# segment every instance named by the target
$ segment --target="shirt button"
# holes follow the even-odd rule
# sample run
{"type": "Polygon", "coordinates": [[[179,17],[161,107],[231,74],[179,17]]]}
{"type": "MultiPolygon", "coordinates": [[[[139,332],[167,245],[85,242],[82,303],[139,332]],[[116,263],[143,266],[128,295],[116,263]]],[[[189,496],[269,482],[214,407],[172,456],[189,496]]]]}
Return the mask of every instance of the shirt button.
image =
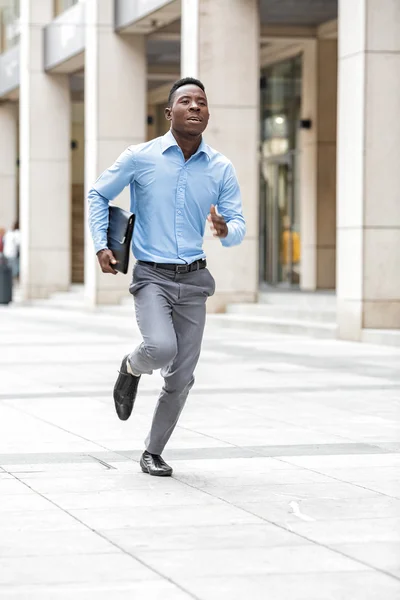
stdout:
{"type": "Polygon", "coordinates": [[[185,190],[183,189],[185,188],[181,187],[180,186],[179,191],[183,192],[185,190]]]}
{"type": "Polygon", "coordinates": [[[180,210],[177,211],[177,212],[180,216],[182,214],[180,210]]]}

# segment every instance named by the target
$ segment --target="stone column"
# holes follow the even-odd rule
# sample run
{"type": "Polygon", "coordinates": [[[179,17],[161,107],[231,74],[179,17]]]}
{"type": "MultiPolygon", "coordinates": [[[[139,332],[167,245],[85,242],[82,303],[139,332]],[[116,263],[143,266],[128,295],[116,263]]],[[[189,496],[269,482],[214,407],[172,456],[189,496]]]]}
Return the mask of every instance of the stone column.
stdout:
{"type": "MultiPolygon", "coordinates": [[[[129,145],[140,143],[146,140],[147,114],[147,87],[145,41],[143,35],[117,35],[114,30],[114,0],[86,0],[85,97],[85,186],[86,194],[101,172],[110,166],[129,145]]],[[[85,295],[88,305],[116,303],[128,293],[130,274],[125,276],[119,273],[115,276],[101,273],[94,250],[90,233],[87,228],[85,239],[85,295]]],[[[117,204],[129,209],[129,192],[127,188],[117,200],[117,204]]]]}
{"type": "Polygon", "coordinates": [[[335,289],[336,227],[336,126],[337,104],[337,40],[313,40],[305,43],[303,58],[302,118],[311,120],[311,129],[302,129],[300,136],[300,183],[301,205],[301,286],[302,290],[335,289]]]}
{"type": "Polygon", "coordinates": [[[205,242],[205,248],[209,264],[217,283],[217,292],[208,304],[210,310],[218,311],[223,310],[228,302],[255,301],[258,288],[259,168],[258,158],[259,126],[259,13],[257,0],[182,0],[182,76],[198,76],[205,85],[210,107],[211,118],[204,137],[208,144],[228,157],[236,169],[241,188],[244,213],[247,225],[247,234],[241,246],[226,249],[208,233],[205,242]]]}
{"type": "Polygon", "coordinates": [[[7,229],[11,227],[17,216],[17,183],[16,179],[17,145],[17,104],[9,102],[0,103],[0,199],[0,229],[3,228],[7,229]]]}
{"type": "Polygon", "coordinates": [[[181,0],[181,73],[182,77],[199,77],[199,35],[200,17],[199,13],[201,4],[205,0],[181,0]]]}
{"type": "Polygon", "coordinates": [[[338,222],[337,232],[338,254],[337,276],[338,316],[339,336],[343,339],[360,340],[363,328],[382,329],[400,329],[400,194],[399,171],[400,124],[398,117],[400,102],[400,6],[397,0],[339,0],[339,39],[338,170],[337,184],[338,222]]]}
{"type": "Polygon", "coordinates": [[[51,292],[68,289],[70,280],[70,96],[68,75],[47,75],[43,70],[43,28],[53,17],[53,0],[24,0],[21,4],[20,81],[20,216],[22,237],[21,244],[21,285],[23,299],[47,297],[51,292]]]}

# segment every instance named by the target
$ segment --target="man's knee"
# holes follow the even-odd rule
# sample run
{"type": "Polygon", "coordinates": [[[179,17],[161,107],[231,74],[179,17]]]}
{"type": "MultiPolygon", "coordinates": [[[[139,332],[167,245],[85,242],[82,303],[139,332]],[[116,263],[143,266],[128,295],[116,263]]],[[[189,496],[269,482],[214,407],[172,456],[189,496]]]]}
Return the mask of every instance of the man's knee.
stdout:
{"type": "Polygon", "coordinates": [[[165,366],[172,362],[177,352],[177,345],[176,340],[166,340],[161,342],[156,345],[155,344],[149,345],[145,344],[145,351],[148,357],[152,363],[153,369],[157,369],[165,366]]]}
{"type": "Polygon", "coordinates": [[[190,390],[194,384],[194,378],[193,374],[187,375],[183,373],[176,373],[171,376],[167,376],[165,379],[165,389],[170,393],[188,394],[190,390]]]}

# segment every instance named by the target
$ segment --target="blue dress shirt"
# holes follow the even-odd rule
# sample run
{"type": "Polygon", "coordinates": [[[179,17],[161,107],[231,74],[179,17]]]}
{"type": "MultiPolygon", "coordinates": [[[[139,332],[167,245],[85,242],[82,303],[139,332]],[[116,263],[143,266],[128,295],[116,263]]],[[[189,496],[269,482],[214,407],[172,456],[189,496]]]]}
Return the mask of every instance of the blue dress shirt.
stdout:
{"type": "Polygon", "coordinates": [[[126,186],[130,185],[131,210],[136,216],[132,245],[133,255],[139,260],[161,263],[189,264],[205,256],[202,246],[206,220],[212,204],[216,205],[218,213],[224,217],[228,227],[228,235],[220,241],[225,246],[232,246],[240,243],[245,235],[245,222],[243,217],[240,190],[233,166],[227,158],[211,148],[202,140],[197,151],[187,162],[171,131],[163,136],[146,143],[128,147],[110,168],[103,172],[89,192],[89,222],[96,252],[107,247],[108,205],[126,186]]]}

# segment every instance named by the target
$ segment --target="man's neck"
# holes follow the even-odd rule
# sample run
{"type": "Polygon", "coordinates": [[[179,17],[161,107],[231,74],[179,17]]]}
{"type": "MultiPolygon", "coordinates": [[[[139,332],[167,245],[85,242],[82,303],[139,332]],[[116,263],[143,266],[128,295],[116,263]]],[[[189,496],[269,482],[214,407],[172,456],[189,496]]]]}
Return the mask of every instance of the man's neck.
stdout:
{"type": "Polygon", "coordinates": [[[176,130],[171,129],[171,133],[172,133],[178,145],[181,149],[183,154],[186,161],[193,155],[195,154],[199,147],[201,143],[202,139],[201,135],[195,137],[191,136],[190,137],[184,136],[175,131],[176,130]]]}

